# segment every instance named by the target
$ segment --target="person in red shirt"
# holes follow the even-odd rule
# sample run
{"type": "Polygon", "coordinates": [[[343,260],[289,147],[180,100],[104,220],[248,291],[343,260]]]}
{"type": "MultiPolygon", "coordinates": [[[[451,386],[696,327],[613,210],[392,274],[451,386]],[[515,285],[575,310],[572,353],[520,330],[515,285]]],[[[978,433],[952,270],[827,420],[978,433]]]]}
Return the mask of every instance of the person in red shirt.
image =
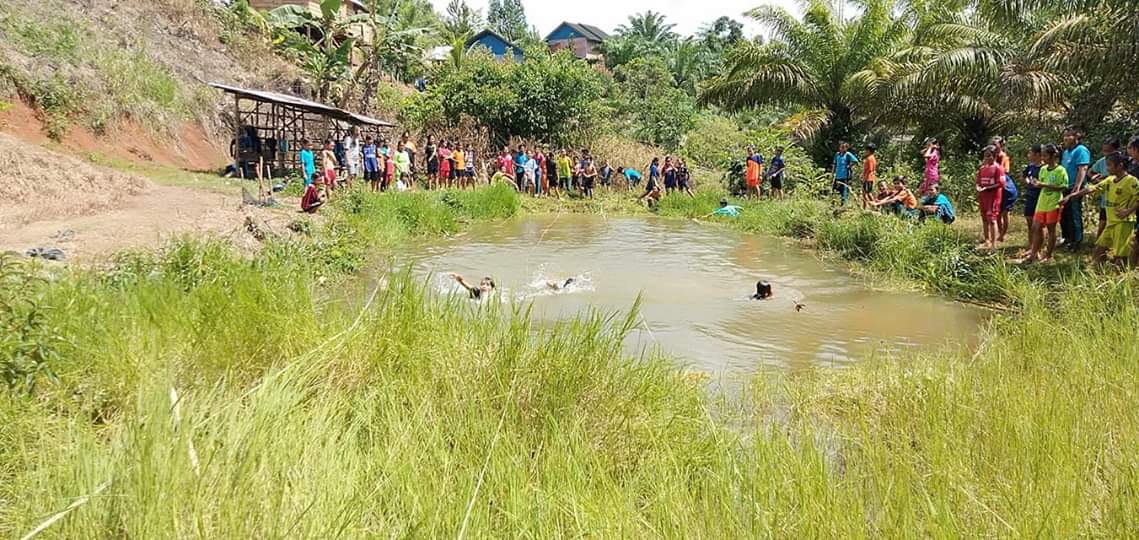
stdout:
{"type": "Polygon", "coordinates": [[[451,151],[446,140],[441,140],[439,146],[438,152],[439,172],[439,186],[446,188],[452,187],[451,176],[451,151]]]}
{"type": "Polygon", "coordinates": [[[983,222],[983,237],[982,242],[985,249],[995,249],[998,235],[998,220],[1000,216],[1005,173],[1000,163],[997,162],[997,147],[989,146],[984,149],[984,162],[978,171],[976,177],[976,188],[978,195],[979,208],[983,222]]]}

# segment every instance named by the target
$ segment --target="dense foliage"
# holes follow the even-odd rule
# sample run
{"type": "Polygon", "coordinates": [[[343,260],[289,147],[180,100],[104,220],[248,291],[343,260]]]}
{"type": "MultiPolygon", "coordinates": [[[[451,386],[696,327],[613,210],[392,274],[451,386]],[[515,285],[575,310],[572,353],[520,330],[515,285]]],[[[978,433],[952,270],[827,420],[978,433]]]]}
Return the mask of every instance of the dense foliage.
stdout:
{"type": "Polygon", "coordinates": [[[473,51],[465,55],[462,65],[444,64],[433,72],[427,91],[411,97],[403,110],[404,116],[415,125],[427,127],[453,124],[467,116],[487,126],[496,139],[503,142],[513,136],[561,143],[575,142],[599,121],[598,99],[602,96],[604,77],[585,64],[577,61],[568,52],[554,55],[531,56],[527,61],[520,63],[498,61],[488,54],[473,51]]]}

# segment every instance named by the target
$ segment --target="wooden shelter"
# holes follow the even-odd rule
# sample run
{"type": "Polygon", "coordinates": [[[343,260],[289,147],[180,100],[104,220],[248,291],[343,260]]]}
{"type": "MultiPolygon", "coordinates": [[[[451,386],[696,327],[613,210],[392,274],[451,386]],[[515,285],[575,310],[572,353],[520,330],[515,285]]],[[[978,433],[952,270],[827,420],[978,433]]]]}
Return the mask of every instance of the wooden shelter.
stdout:
{"type": "Polygon", "coordinates": [[[296,170],[300,168],[299,154],[302,140],[307,138],[318,152],[324,140],[341,141],[351,128],[357,127],[361,138],[371,135],[378,140],[385,138],[386,132],[395,126],[391,123],[309,100],[276,92],[253,90],[217,83],[208,84],[234,96],[234,124],[233,157],[244,166],[249,163],[256,164],[260,158],[271,168],[282,170],[296,170]]]}

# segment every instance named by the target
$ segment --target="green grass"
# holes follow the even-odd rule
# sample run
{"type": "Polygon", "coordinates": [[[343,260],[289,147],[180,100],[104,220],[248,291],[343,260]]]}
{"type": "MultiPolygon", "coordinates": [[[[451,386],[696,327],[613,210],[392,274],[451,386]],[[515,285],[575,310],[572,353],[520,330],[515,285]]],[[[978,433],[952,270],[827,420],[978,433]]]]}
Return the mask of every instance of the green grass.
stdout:
{"type": "MultiPolygon", "coordinates": [[[[629,208],[621,197],[564,205],[521,199],[501,187],[472,192],[341,196],[308,241],[271,241],[257,257],[241,257],[221,241],[179,241],[159,252],[129,252],[104,271],[72,271],[16,289],[37,302],[64,342],[51,344],[58,383],[0,394],[0,535],[17,538],[107,481],[107,488],[43,532],[46,538],[171,537],[740,537],[1132,537],[1139,531],[1139,412],[1136,408],[1139,304],[1133,276],[1086,274],[1076,266],[1048,280],[1011,269],[1007,275],[964,274],[952,278],[988,295],[984,280],[995,279],[1019,311],[995,318],[978,350],[871,362],[846,370],[760,376],[741,402],[722,402],[664,358],[626,358],[620,346],[632,315],[584,315],[549,329],[532,324],[524,307],[439,298],[407,274],[388,275],[373,297],[372,281],[353,278],[373,253],[430,235],[455,233],[471,221],[508,218],[522,212],[629,208]]],[[[933,252],[938,269],[970,238],[939,226],[920,229],[852,214],[838,217],[809,200],[748,205],[736,228],[800,237],[873,269],[929,283],[919,257],[889,251],[933,252]]],[[[666,199],[660,214],[699,217],[719,196],[701,193],[696,200],[666,199]]],[[[969,267],[1002,267],[983,258],[964,262],[969,267]]]]}

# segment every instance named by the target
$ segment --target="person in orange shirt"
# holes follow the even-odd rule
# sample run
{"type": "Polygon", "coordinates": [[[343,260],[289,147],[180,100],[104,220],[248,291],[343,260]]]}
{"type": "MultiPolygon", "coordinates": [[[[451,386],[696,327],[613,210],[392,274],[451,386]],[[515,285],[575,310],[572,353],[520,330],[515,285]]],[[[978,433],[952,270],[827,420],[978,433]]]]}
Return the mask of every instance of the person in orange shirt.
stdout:
{"type": "Polygon", "coordinates": [[[454,162],[456,183],[461,188],[469,187],[469,181],[466,177],[466,165],[465,154],[460,143],[455,143],[455,146],[451,153],[454,162]]]}
{"type": "Polygon", "coordinates": [[[875,194],[875,188],[877,177],[877,173],[878,163],[876,157],[876,145],[871,143],[866,146],[866,156],[863,169],[862,178],[863,206],[864,210],[869,209],[875,194]]]}
{"type": "Polygon", "coordinates": [[[748,147],[747,151],[748,153],[746,163],[746,196],[750,197],[753,193],[758,198],[762,198],[762,194],[761,183],[763,167],[763,158],[755,152],[753,147],[748,147]]]}

